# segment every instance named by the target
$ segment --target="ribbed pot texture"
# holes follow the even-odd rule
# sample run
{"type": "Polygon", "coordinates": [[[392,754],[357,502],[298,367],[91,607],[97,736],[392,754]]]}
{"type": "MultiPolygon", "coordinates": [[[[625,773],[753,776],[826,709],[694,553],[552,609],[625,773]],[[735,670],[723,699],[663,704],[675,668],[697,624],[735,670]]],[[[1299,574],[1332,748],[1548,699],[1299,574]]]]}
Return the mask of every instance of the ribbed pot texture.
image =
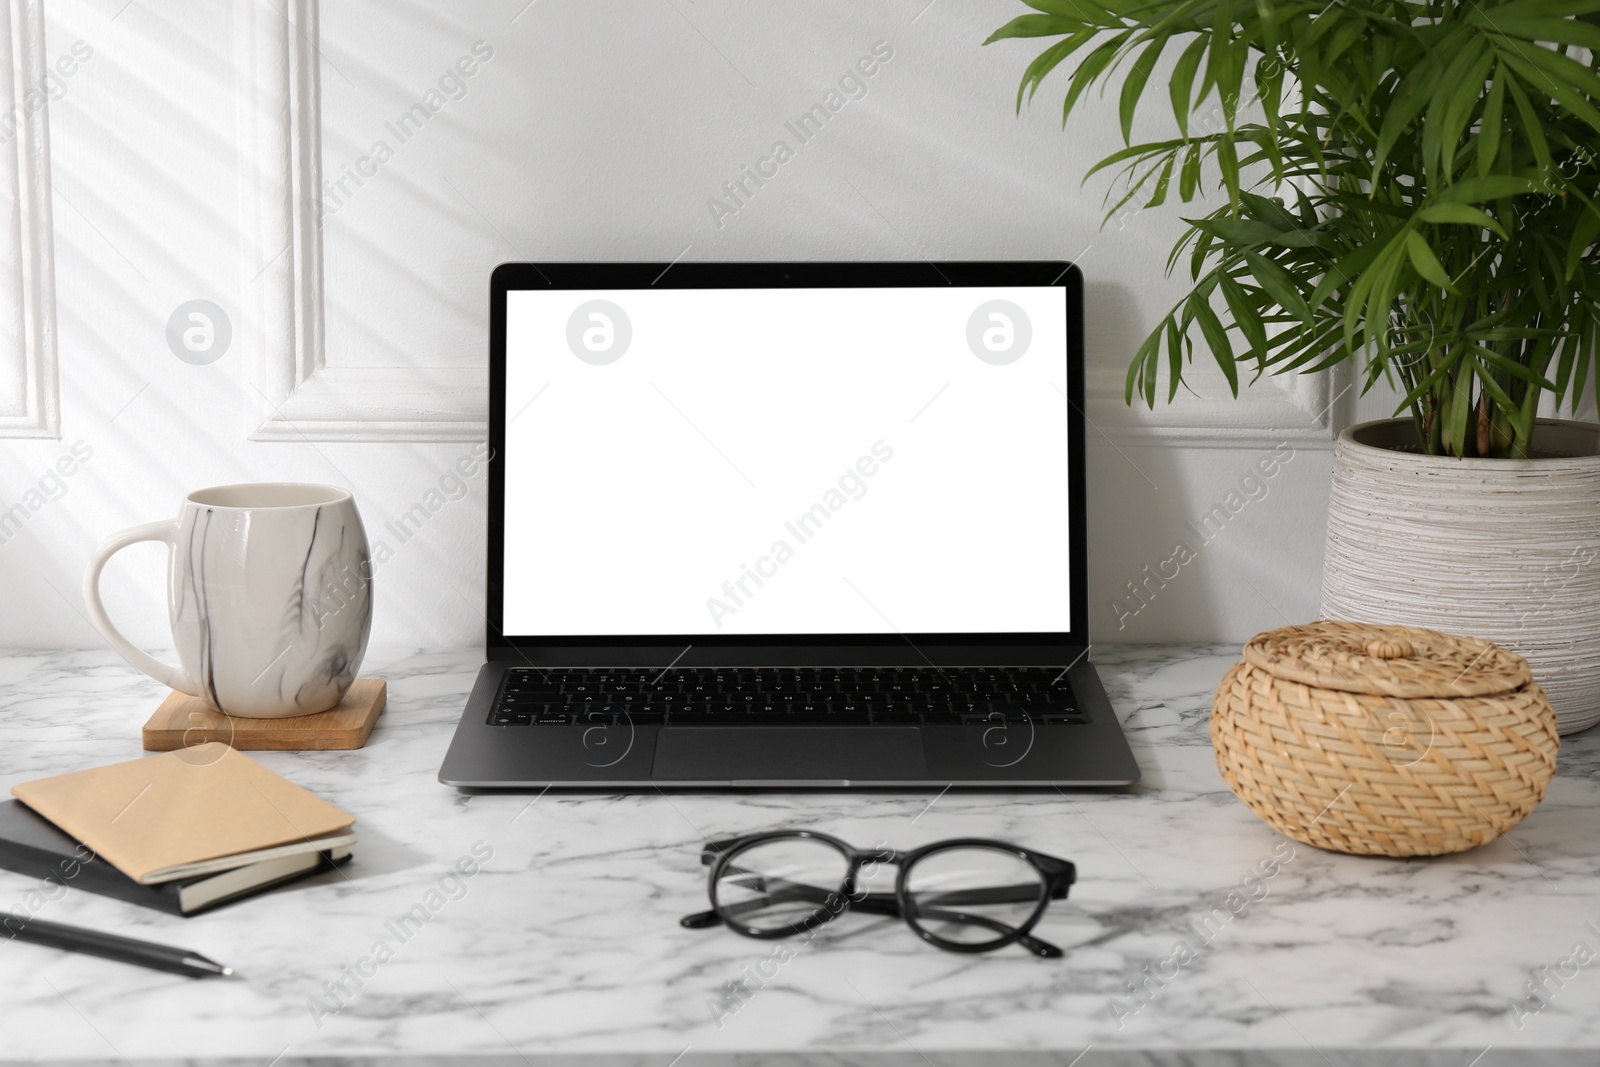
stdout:
{"type": "Polygon", "coordinates": [[[1557,711],[1559,732],[1569,734],[1600,722],[1600,425],[1540,419],[1534,440],[1539,456],[1530,460],[1456,459],[1400,450],[1417,446],[1412,421],[1392,418],[1345,429],[1335,448],[1322,589],[1322,615],[1330,619],[1415,626],[1483,639],[1523,655],[1557,711]]]}

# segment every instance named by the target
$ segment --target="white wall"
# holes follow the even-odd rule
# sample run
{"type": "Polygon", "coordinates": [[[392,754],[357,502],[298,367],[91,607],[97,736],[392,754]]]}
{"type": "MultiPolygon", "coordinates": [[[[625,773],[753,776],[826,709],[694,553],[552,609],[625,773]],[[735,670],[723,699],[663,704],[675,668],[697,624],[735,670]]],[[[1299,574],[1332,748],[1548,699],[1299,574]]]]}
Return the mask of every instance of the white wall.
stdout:
{"type": "MultiPolygon", "coordinates": [[[[1091,373],[1090,490],[1097,640],[1239,640],[1261,628],[1314,615],[1332,431],[1351,405],[1330,382],[1271,381],[1224,402],[1214,373],[1197,376],[1198,396],[1152,414],[1124,409],[1119,395],[1127,357],[1183,286],[1162,273],[1178,225],[1171,210],[1100,226],[1102,181],[1079,187],[1087,165],[1118,146],[1112,99],[1062,133],[1059,79],[1018,119],[1011,105],[1033,42],[979,43],[1023,6],[1006,0],[754,4],[723,0],[464,0],[448,3],[298,0],[293,28],[268,0],[180,4],[149,0],[49,0],[40,62],[93,51],[49,86],[48,149],[7,140],[12,203],[33,192],[54,217],[44,234],[15,233],[0,282],[14,309],[40,291],[55,332],[7,327],[0,362],[0,501],[42,503],[0,547],[0,645],[95,645],[77,589],[88,551],[114,529],[172,514],[185,490],[230,480],[295,479],[351,485],[374,537],[425,495],[482,432],[485,282],[494,264],[513,259],[1074,258],[1087,271],[1091,373]],[[894,56],[778,176],[720,226],[708,202],[880,40],[894,56]],[[230,349],[209,366],[180,362],[164,336],[173,309],[195,298],[220,304],[234,328],[230,349]],[[493,56],[404,144],[387,128],[481,40],[493,56]],[[1220,502],[1274,449],[1285,461],[1209,544],[1185,524],[1220,502]],[[1125,584],[1172,557],[1180,539],[1198,552],[1137,614],[1125,584]],[[302,182],[319,160],[329,182],[358,167],[371,175],[323,198],[320,236],[302,182]],[[80,440],[93,457],[43,495],[25,495],[80,440]],[[393,156],[363,165],[381,139],[393,156]]],[[[447,505],[379,571],[374,647],[450,647],[482,640],[483,486],[447,505]]],[[[110,611],[142,645],[165,646],[160,549],[127,551],[105,576],[110,611]]],[[[38,0],[6,0],[13,25],[26,28],[38,0]]]]}

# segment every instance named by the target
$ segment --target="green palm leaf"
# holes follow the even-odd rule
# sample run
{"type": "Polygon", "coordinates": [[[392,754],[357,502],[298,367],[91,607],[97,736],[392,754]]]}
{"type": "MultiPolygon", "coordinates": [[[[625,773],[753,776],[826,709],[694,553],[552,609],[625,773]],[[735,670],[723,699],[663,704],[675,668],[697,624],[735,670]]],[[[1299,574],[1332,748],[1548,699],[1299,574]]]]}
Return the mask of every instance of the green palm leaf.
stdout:
{"type": "Polygon", "coordinates": [[[1392,381],[1434,452],[1475,456],[1481,438],[1495,455],[1530,455],[1538,399],[1547,393],[1574,409],[1590,389],[1600,395],[1600,206],[1600,0],[1439,1],[1363,0],[1026,0],[1027,8],[988,40],[1056,38],[1026,66],[1018,92],[1018,108],[1056,68],[1074,63],[1064,89],[1063,122],[1088,99],[1089,88],[1115,86],[1120,130],[1127,145],[1089,170],[1121,169],[1113,214],[1131,203],[1157,209],[1173,191],[1187,204],[1215,184],[1229,193],[1226,206],[1191,219],[1168,259],[1169,273],[1186,257],[1192,286],[1132,354],[1126,398],[1174,400],[1198,342],[1209,350],[1235,393],[1240,356],[1255,361],[1255,374],[1315,372],[1348,360],[1360,364],[1365,387],[1392,381]],[[1173,134],[1147,143],[1133,142],[1134,121],[1165,57],[1172,63],[1165,90],[1173,134]],[[1204,111],[1218,118],[1197,130],[1193,119],[1204,111]]]}

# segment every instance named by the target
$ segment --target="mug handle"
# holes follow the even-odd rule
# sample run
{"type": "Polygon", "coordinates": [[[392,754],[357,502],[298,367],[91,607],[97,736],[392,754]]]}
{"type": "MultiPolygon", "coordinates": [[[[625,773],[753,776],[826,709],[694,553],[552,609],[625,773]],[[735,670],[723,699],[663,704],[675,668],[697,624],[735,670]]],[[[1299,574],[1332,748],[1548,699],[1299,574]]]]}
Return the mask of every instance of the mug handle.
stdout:
{"type": "Polygon", "coordinates": [[[111,536],[92,554],[84,576],[83,593],[92,623],[106,641],[129,663],[162,684],[177,691],[193,696],[199,696],[198,687],[185,669],[169,665],[157,660],[132,644],[118,631],[108,617],[100,597],[99,580],[104,566],[117,551],[135,543],[153,541],[165,543],[171,551],[175,550],[177,520],[166,520],[131,527],[111,536]]]}

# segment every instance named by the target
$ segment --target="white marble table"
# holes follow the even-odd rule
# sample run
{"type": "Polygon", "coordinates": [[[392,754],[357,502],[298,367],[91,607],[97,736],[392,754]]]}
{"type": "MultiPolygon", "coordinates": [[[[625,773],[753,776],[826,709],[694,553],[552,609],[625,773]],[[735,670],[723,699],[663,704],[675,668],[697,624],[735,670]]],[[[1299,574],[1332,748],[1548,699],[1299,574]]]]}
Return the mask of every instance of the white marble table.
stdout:
{"type": "MultiPolygon", "coordinates": [[[[263,1065],[323,1060],[448,1061],[461,1053],[509,1064],[817,1063],[1296,1064],[1412,1063],[1455,1067],[1600,1062],[1600,960],[1570,960],[1576,942],[1600,951],[1600,735],[1568,739],[1546,803],[1508,837],[1465,856],[1394,862],[1339,856],[1287,844],[1230,795],[1218,776],[1205,732],[1209,693],[1236,649],[1172,647],[1097,649],[1097,658],[1145,773],[1140,788],[1124,793],[813,795],[460,795],[434,778],[477,662],[476,654],[418,655],[367,666],[390,680],[389,707],[364,751],[257,754],[264,763],[358,814],[361,840],[349,869],[187,921],[76,891],[47,903],[40,916],[184,945],[237,967],[243,981],[194,981],[17,943],[0,943],[0,1059],[127,1063],[233,1060],[263,1065]],[[1044,961],[1015,948],[979,958],[939,953],[893,922],[847,915],[774,967],[773,944],[679,927],[677,919],[706,905],[698,845],[709,836],[799,824],[823,829],[856,843],[908,846],[955,835],[1000,836],[1075,860],[1081,877],[1069,901],[1055,905],[1039,932],[1068,949],[1065,960],[1044,961]],[[1219,907],[1225,915],[1191,961],[1173,963],[1173,946],[1219,907]],[[389,925],[418,904],[437,907],[403,942],[389,925]],[[1252,881],[1237,916],[1226,905],[1264,858],[1278,860],[1273,877],[1252,881]],[[474,850],[490,856],[469,880],[448,873],[474,850]],[[1526,986],[1539,967],[1550,993],[1539,1011],[1526,986]],[[750,976],[748,996],[730,999],[728,984],[750,976]],[[372,958],[384,938],[393,958],[372,958]]],[[[138,725],[162,694],[107,652],[0,655],[0,785],[138,756],[138,725]]],[[[39,882],[0,871],[0,908],[16,908],[39,882]]]]}

